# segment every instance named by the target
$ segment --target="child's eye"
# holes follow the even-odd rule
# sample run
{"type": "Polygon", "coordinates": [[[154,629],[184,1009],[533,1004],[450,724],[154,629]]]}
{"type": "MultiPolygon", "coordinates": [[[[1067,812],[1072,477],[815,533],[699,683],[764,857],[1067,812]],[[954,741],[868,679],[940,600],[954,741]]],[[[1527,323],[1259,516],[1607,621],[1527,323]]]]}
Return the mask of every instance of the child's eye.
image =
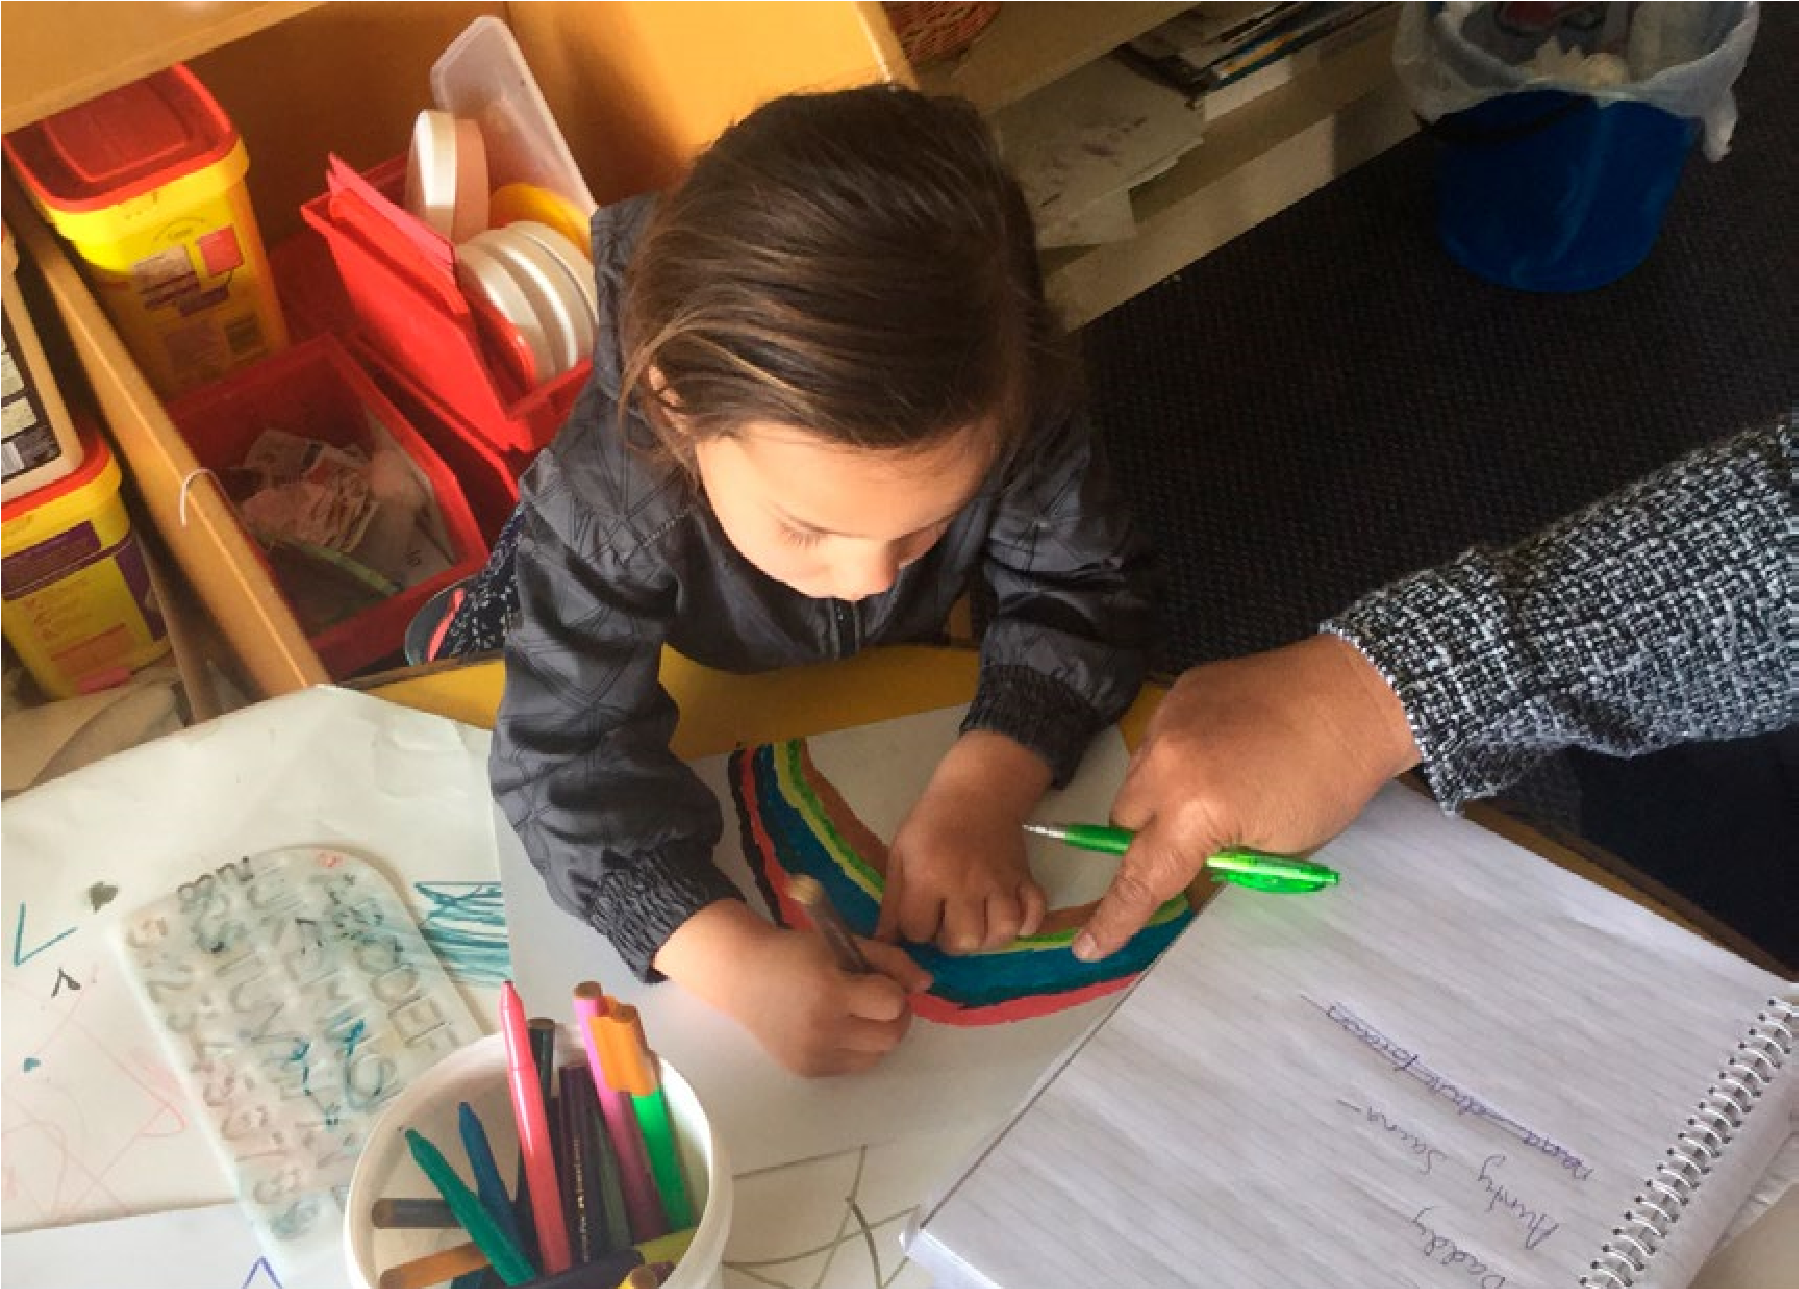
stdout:
{"type": "Polygon", "coordinates": [[[799,529],[784,525],[780,529],[781,538],[787,543],[797,547],[809,547],[817,545],[822,539],[822,535],[815,531],[799,529]]]}

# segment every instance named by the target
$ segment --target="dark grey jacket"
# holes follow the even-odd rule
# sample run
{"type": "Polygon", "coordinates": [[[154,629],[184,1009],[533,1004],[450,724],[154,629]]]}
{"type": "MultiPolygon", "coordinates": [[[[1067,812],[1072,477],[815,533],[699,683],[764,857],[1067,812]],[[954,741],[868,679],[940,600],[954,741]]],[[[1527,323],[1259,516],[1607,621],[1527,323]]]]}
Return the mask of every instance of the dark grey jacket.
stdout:
{"type": "Polygon", "coordinates": [[[1349,639],[1372,661],[1403,701],[1432,791],[1446,808],[1502,790],[1546,753],[1572,746],[1626,755],[1691,740],[1735,738],[1782,728],[1799,721],[1799,653],[1794,594],[1799,531],[1795,510],[1794,429],[1791,419],[1697,451],[1507,550],[1471,549],[1443,567],[1418,572],[1364,598],[1321,628],[1349,639]]]}
{"type": "Polygon", "coordinates": [[[1082,415],[1043,425],[1011,471],[997,471],[927,555],[905,569],[891,590],[857,603],[807,598],[767,577],[740,556],[682,473],[624,440],[650,437],[635,412],[621,435],[616,414],[620,375],[616,326],[623,270],[650,207],[642,198],[599,212],[593,230],[601,318],[593,374],[567,425],[524,476],[516,572],[521,614],[506,636],[506,684],[492,744],[490,775],[497,798],[557,903],[609,938],[633,970],[648,979],[654,955],[675,929],[704,905],[740,894],[710,860],[723,824],[718,803],[668,748],[677,711],[656,677],[663,644],[707,666],[746,673],[851,656],[868,645],[938,639],[951,605],[977,575],[990,584],[996,607],[982,639],[979,689],[964,727],[998,730],[1043,756],[1058,783],[1068,780],[1092,736],[1120,716],[1141,686],[1150,621],[1151,567],[1146,544],[1117,501],[1082,415]]]}

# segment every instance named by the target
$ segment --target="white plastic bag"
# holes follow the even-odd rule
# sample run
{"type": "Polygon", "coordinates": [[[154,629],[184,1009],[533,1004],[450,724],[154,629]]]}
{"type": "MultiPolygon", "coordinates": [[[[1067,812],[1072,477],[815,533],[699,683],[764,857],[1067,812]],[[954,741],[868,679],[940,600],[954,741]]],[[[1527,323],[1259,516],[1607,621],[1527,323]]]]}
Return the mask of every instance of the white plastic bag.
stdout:
{"type": "Polygon", "coordinates": [[[1758,3],[1679,2],[1606,6],[1628,15],[1624,23],[1603,34],[1604,48],[1587,50],[1564,47],[1556,32],[1545,33],[1539,43],[1508,31],[1501,40],[1492,39],[1494,12],[1507,6],[1481,3],[1403,4],[1393,55],[1395,68],[1415,111],[1428,122],[1499,96],[1524,91],[1555,90],[1588,96],[1600,103],[1639,101],[1674,115],[1701,121],[1706,156],[1715,162],[1727,152],[1737,115],[1732,86],[1745,65],[1760,20],[1758,3]]]}

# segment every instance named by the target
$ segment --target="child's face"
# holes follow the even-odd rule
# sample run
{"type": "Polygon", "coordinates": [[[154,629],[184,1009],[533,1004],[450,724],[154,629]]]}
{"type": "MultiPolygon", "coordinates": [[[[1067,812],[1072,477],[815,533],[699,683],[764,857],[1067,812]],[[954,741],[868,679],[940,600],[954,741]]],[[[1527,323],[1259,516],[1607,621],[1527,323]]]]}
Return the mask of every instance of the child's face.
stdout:
{"type": "Polygon", "coordinates": [[[882,453],[827,442],[790,427],[757,422],[730,436],[705,439],[695,445],[695,465],[713,511],[733,545],[762,572],[809,597],[854,600],[881,593],[893,585],[900,569],[926,554],[979,487],[995,458],[987,435],[964,433],[923,449],[882,453]]]}

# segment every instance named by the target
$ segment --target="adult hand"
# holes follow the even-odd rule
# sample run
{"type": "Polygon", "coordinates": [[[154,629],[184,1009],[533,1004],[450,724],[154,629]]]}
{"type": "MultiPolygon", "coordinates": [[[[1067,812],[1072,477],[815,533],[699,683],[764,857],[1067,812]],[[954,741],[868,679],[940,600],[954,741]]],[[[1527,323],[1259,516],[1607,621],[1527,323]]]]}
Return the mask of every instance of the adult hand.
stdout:
{"type": "Polygon", "coordinates": [[[1210,855],[1234,845],[1284,853],[1301,853],[1329,839],[1348,825],[1385,782],[1419,761],[1404,710],[1381,676],[1354,646],[1335,636],[1323,634],[1276,650],[1195,668],[1181,677],[1157,709],[1114,803],[1112,821],[1138,832],[1110,887],[1073,946],[1077,958],[1095,960],[1121,948],[1162,903],[1191,885],[1210,855]]]}

